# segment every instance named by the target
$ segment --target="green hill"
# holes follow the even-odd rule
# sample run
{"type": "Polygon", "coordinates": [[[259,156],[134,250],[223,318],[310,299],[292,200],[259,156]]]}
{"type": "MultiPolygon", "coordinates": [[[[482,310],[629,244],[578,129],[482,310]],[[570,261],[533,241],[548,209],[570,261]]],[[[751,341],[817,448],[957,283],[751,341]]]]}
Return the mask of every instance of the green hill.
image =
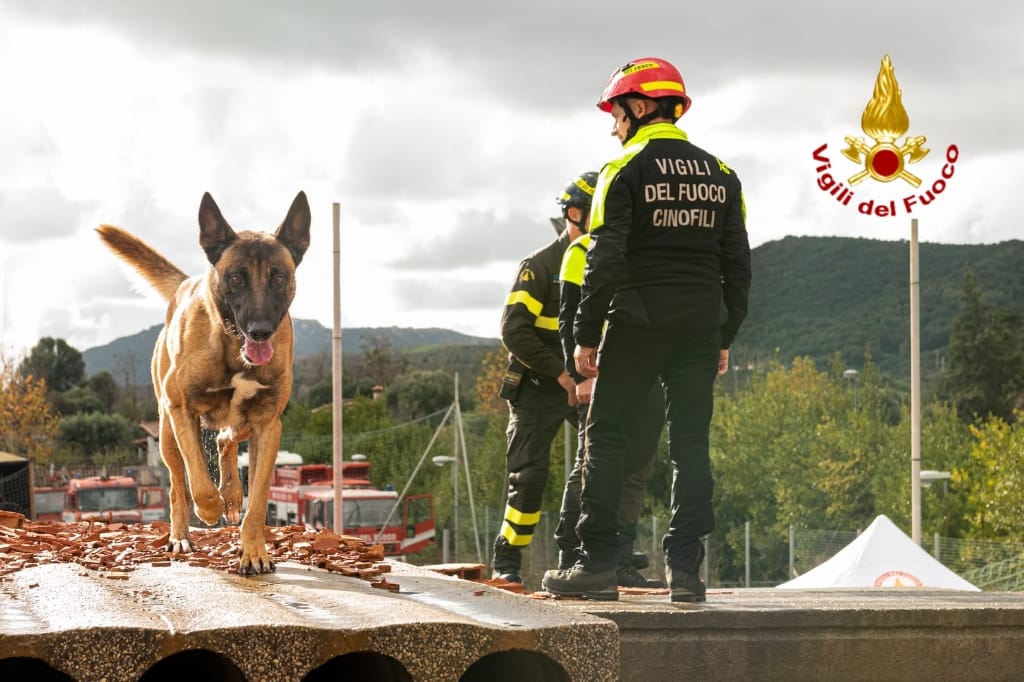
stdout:
{"type": "MultiPolygon", "coordinates": [[[[829,237],[788,237],[758,246],[752,251],[753,279],[748,318],[741,329],[732,353],[733,365],[762,367],[774,356],[786,364],[798,356],[810,356],[822,367],[837,350],[851,367],[861,367],[867,348],[880,369],[900,383],[909,379],[909,242],[829,237]]],[[[954,318],[959,314],[964,265],[970,265],[986,303],[1024,313],[1024,241],[1015,240],[989,245],[920,244],[921,355],[923,375],[926,379],[943,366],[954,318]]],[[[467,371],[485,351],[464,353],[458,349],[472,346],[492,348],[498,346],[498,339],[469,336],[448,330],[388,327],[344,329],[342,338],[346,355],[362,353],[367,342],[376,337],[386,337],[392,349],[410,355],[410,369],[451,365],[461,353],[467,371]]],[[[148,384],[148,363],[159,328],[155,326],[138,333],[83,352],[87,376],[109,369],[120,382],[129,359],[136,368],[135,384],[148,384]]],[[[295,320],[296,358],[330,354],[331,331],[315,320],[295,320]]]]}
{"type": "MultiPolygon", "coordinates": [[[[362,353],[366,342],[378,337],[386,337],[393,349],[405,352],[427,351],[450,346],[484,346],[490,348],[500,343],[496,338],[476,337],[445,329],[384,327],[380,328],[354,328],[342,330],[342,342],[345,355],[362,353]]],[[[149,365],[155,343],[162,325],[156,325],[132,335],[119,338],[104,345],[82,351],[87,377],[102,371],[111,371],[119,381],[128,367],[134,367],[134,384],[149,385],[149,365]]],[[[315,320],[293,319],[296,359],[322,354],[331,355],[332,331],[315,320]]]]}
{"type": "MultiPolygon", "coordinates": [[[[789,237],[758,246],[752,253],[753,280],[748,317],[740,331],[732,357],[733,365],[764,365],[775,353],[784,364],[799,356],[810,356],[822,366],[835,351],[841,351],[849,367],[861,366],[866,348],[882,371],[899,381],[909,377],[909,242],[827,237],[789,237]]],[[[919,245],[921,357],[923,375],[942,368],[954,318],[960,314],[960,295],[965,264],[973,270],[984,301],[999,307],[1024,313],[1024,242],[1016,240],[989,245],[954,245],[923,243],[919,245]]]]}

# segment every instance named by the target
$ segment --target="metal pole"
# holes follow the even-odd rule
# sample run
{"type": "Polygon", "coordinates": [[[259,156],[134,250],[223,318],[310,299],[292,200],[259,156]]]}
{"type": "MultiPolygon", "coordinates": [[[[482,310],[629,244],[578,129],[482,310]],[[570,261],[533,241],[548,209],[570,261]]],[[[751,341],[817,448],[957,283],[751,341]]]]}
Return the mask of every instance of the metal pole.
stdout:
{"type": "Polygon", "coordinates": [[[912,517],[912,540],[920,546],[921,540],[921,490],[920,481],[921,459],[921,408],[920,385],[920,348],[919,329],[920,325],[919,302],[918,219],[911,219],[910,262],[910,299],[911,401],[911,495],[912,517]]]}
{"type": "Polygon", "coordinates": [[[458,471],[460,456],[464,456],[464,453],[460,453],[459,442],[459,431],[458,426],[461,416],[458,394],[458,374],[456,371],[454,379],[455,396],[454,401],[455,418],[453,422],[453,450],[454,460],[452,464],[453,516],[453,527],[452,560],[457,562],[458,552],[459,521],[458,504],[458,485],[459,475],[458,471]]]}
{"type": "MultiPolygon", "coordinates": [[[[484,518],[483,527],[484,537],[489,539],[493,537],[490,532],[490,512],[491,508],[488,506],[484,506],[484,518]]],[[[482,563],[486,566],[490,566],[492,546],[491,542],[484,545],[484,555],[482,563]]]]}
{"type": "Polygon", "coordinates": [[[332,396],[333,424],[332,455],[334,486],[334,498],[333,529],[339,534],[343,534],[343,447],[342,360],[341,299],[340,274],[340,203],[334,202],[332,206],[333,210],[333,306],[332,363],[332,396]]]}
{"type": "Polygon", "coordinates": [[[792,523],[789,527],[789,578],[791,579],[796,577],[795,568],[795,529],[792,523]]]}
{"type": "Polygon", "coordinates": [[[703,538],[705,545],[705,550],[704,565],[703,569],[705,586],[709,586],[709,579],[710,551],[709,535],[703,538]]]}
{"type": "Polygon", "coordinates": [[[380,542],[382,534],[403,501],[426,457],[432,449],[446,423],[451,416],[455,408],[454,402],[448,409],[416,465],[402,490],[399,494],[389,513],[383,522],[375,537],[374,542],[380,542]]]}
{"type": "Polygon", "coordinates": [[[468,461],[468,451],[466,443],[460,405],[458,395],[456,393],[456,407],[455,424],[457,429],[460,445],[460,452],[462,453],[463,471],[467,484],[467,497],[469,504],[473,530],[477,559],[478,562],[483,563],[479,532],[477,522],[471,477],[468,461]]]}
{"type": "Polygon", "coordinates": [[[652,564],[655,562],[659,555],[658,551],[659,547],[659,542],[657,522],[657,516],[652,513],[651,520],[652,552],[651,550],[650,560],[652,564]]]}
{"type": "Polygon", "coordinates": [[[750,588],[750,523],[748,520],[745,524],[745,587],[750,588]]]}

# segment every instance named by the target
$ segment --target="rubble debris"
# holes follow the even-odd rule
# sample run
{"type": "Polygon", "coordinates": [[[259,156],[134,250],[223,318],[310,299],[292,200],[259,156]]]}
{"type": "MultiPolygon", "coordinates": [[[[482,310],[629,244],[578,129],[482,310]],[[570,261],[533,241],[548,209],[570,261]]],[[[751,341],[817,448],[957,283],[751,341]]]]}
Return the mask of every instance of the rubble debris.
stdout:
{"type": "MultiPolygon", "coordinates": [[[[139,565],[170,566],[171,562],[183,562],[193,566],[236,573],[241,545],[238,526],[190,529],[190,537],[196,550],[188,554],[175,554],[168,551],[169,523],[159,521],[146,524],[106,523],[102,521],[87,521],[64,523],[29,521],[19,514],[18,518],[8,517],[0,528],[0,582],[13,572],[36,565],[56,563],[75,563],[112,579],[125,579],[139,565]]],[[[385,562],[382,544],[369,544],[357,537],[340,535],[328,529],[312,530],[293,525],[280,527],[266,527],[264,533],[269,554],[276,563],[295,562],[362,579],[393,592],[398,591],[398,584],[385,581],[382,575],[391,571],[391,566],[385,562]]]]}

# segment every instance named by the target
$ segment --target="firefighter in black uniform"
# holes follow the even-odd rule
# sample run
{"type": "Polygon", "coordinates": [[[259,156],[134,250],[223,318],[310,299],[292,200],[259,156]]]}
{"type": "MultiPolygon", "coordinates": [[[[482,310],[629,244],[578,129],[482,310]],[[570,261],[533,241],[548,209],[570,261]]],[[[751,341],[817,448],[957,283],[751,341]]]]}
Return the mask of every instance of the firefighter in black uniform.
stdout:
{"type": "Polygon", "coordinates": [[[521,583],[521,552],[531,541],[540,517],[540,509],[549,471],[551,445],[563,421],[576,424],[575,385],[565,368],[562,348],[558,334],[559,288],[558,276],[563,255],[569,244],[581,234],[594,191],[593,177],[578,176],[560,197],[566,227],[553,242],[528,256],[520,263],[517,275],[504,307],[501,325],[501,339],[510,356],[500,395],[508,401],[510,413],[506,436],[508,443],[506,458],[508,489],[504,519],[494,543],[491,577],[521,583]]]}
{"type": "MultiPolygon", "coordinates": [[[[576,384],[578,420],[578,446],[573,468],[566,481],[555,539],[559,548],[558,569],[567,569],[576,562],[575,550],[579,543],[575,528],[579,519],[582,470],[585,448],[586,422],[595,378],[582,376],[576,369],[573,355],[575,347],[573,328],[581,293],[586,256],[591,237],[585,233],[571,244],[563,257],[560,275],[561,287],[558,327],[566,362],[566,369],[576,384]]],[[[618,516],[618,552],[617,585],[624,587],[663,588],[662,581],[646,578],[638,569],[647,567],[646,555],[634,552],[638,523],[647,482],[650,477],[664,422],[664,397],[660,382],[653,382],[650,390],[635,413],[634,422],[630,427],[631,447],[637,454],[624,462],[618,516]]]]}
{"type": "Polygon", "coordinates": [[[547,571],[542,584],[550,593],[616,600],[616,519],[624,457],[629,457],[628,426],[633,411],[657,376],[665,386],[672,465],[671,518],[663,543],[671,601],[704,601],[706,589],[697,572],[705,554],[702,539],[715,528],[708,435],[712,416],[714,380],[728,369],[728,350],[746,314],[751,272],[742,188],[735,172],[714,156],[689,142],[685,133],[674,125],[691,104],[678,69],[662,59],[644,57],[614,71],[597,106],[614,117],[613,134],[625,145],[621,157],[605,165],[600,174],[591,215],[592,238],[574,330],[576,367],[583,376],[599,376],[592,396],[579,525],[580,559],[566,571],[547,571]],[[602,323],[608,320],[602,341],[602,323]]]}

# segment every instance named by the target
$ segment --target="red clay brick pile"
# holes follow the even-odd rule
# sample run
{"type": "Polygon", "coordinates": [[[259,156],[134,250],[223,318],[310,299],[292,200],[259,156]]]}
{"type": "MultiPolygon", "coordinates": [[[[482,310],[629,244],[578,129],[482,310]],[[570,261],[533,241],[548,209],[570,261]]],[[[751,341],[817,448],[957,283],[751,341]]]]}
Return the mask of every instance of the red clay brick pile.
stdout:
{"type": "MultiPolygon", "coordinates": [[[[169,523],[133,524],[95,522],[59,523],[27,521],[21,514],[0,511],[0,582],[13,572],[33,566],[54,563],[77,563],[85,568],[102,572],[110,579],[127,579],[130,572],[140,565],[169,566],[173,560],[191,565],[236,573],[240,549],[239,528],[235,526],[209,529],[192,529],[189,534],[196,551],[189,554],[173,554],[166,551],[169,535],[169,523]]],[[[275,563],[291,561],[366,580],[376,587],[397,593],[399,584],[387,582],[382,574],[390,572],[390,564],[384,562],[383,545],[370,545],[356,537],[339,535],[329,530],[308,530],[301,526],[265,527],[264,534],[268,551],[275,563]]]]}

